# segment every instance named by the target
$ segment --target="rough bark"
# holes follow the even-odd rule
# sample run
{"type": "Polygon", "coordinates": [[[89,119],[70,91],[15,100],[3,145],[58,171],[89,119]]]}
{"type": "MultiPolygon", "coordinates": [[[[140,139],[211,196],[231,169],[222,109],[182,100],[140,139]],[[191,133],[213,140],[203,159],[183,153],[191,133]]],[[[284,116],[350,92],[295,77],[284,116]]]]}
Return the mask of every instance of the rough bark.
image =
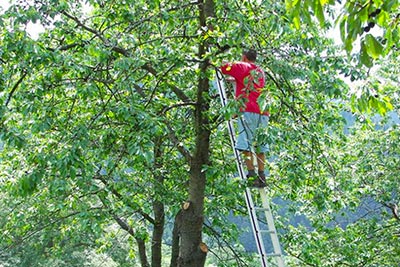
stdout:
{"type": "MultiPolygon", "coordinates": [[[[206,246],[202,241],[202,230],[204,218],[204,198],[206,182],[206,177],[203,167],[209,164],[210,148],[210,134],[209,119],[207,113],[210,107],[208,98],[206,97],[209,93],[209,80],[206,74],[210,63],[204,60],[200,65],[200,73],[204,75],[199,76],[197,92],[197,100],[195,112],[195,121],[196,139],[194,155],[190,165],[189,196],[188,200],[183,206],[181,213],[180,240],[180,247],[177,267],[203,267],[205,263],[207,252],[206,246]]],[[[199,1],[199,14],[200,26],[203,30],[207,24],[207,18],[213,16],[214,12],[214,4],[213,0],[206,0],[204,1],[199,1]]],[[[208,43],[201,43],[199,46],[199,53],[198,57],[202,59],[208,48],[208,43]]]]}
{"type": "Polygon", "coordinates": [[[135,238],[138,245],[139,255],[139,256],[141,264],[142,267],[150,267],[150,265],[148,261],[147,260],[146,249],[146,245],[144,240],[140,238],[136,237],[135,238]]]}
{"type": "Polygon", "coordinates": [[[155,217],[156,222],[154,226],[152,239],[152,243],[151,247],[152,251],[152,259],[151,259],[153,267],[161,267],[162,255],[162,240],[164,229],[164,206],[160,201],[159,203],[158,201],[153,204],[155,217]]]}
{"type": "MultiPolygon", "coordinates": [[[[162,240],[164,231],[165,217],[164,204],[156,199],[153,203],[154,221],[153,231],[152,238],[152,243],[151,247],[152,251],[151,260],[152,267],[161,267],[162,257],[162,240]]],[[[164,176],[157,172],[162,165],[162,159],[163,155],[162,150],[162,141],[160,137],[155,141],[154,152],[155,159],[154,168],[157,171],[154,175],[155,179],[155,188],[158,192],[157,187],[163,186],[164,180],[164,176]]]]}
{"type": "Polygon", "coordinates": [[[178,258],[178,267],[203,267],[205,263],[206,257],[206,251],[202,250],[203,243],[201,238],[203,220],[202,211],[200,216],[198,209],[199,204],[196,205],[192,203],[188,202],[189,204],[187,208],[183,208],[181,214],[182,224],[180,230],[180,254],[178,258]]]}
{"type": "Polygon", "coordinates": [[[180,210],[175,217],[173,230],[172,235],[172,239],[171,260],[170,267],[177,267],[178,263],[179,253],[180,230],[182,222],[182,210],[180,210]]]}

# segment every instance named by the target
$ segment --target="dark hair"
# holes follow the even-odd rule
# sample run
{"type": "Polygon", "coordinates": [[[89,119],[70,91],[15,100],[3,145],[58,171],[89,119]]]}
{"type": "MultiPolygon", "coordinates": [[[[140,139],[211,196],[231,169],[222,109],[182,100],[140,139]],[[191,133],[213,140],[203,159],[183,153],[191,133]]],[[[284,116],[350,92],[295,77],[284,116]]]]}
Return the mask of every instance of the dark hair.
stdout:
{"type": "Polygon", "coordinates": [[[254,62],[256,61],[257,57],[257,52],[254,50],[250,49],[248,50],[243,52],[243,56],[244,54],[248,60],[254,62]]]}

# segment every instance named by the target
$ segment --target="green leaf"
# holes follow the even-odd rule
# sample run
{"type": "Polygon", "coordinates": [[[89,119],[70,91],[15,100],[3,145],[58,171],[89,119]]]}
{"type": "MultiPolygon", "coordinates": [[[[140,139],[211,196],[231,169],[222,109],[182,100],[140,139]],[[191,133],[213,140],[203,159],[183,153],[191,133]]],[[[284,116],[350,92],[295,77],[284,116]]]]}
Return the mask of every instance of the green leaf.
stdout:
{"type": "Polygon", "coordinates": [[[391,20],[390,19],[389,13],[385,11],[381,11],[378,15],[376,20],[378,25],[385,28],[388,27],[391,20]]]}
{"type": "Polygon", "coordinates": [[[398,0],[385,0],[382,6],[382,9],[388,12],[394,9],[395,10],[400,4],[398,0]]]}
{"type": "Polygon", "coordinates": [[[361,63],[370,68],[371,66],[372,68],[373,64],[372,60],[367,51],[366,44],[365,46],[365,41],[362,41],[361,46],[360,59],[361,63]]]}
{"type": "Polygon", "coordinates": [[[346,20],[344,17],[340,19],[339,27],[340,33],[340,35],[342,42],[345,42],[346,38],[346,20]]]}
{"type": "Polygon", "coordinates": [[[319,22],[322,27],[324,27],[325,23],[325,18],[323,8],[323,3],[322,3],[318,0],[319,1],[315,1],[315,8],[314,6],[315,11],[315,15],[316,15],[319,22]]]}
{"type": "Polygon", "coordinates": [[[359,18],[361,22],[365,22],[367,21],[369,17],[368,13],[369,9],[366,7],[362,8],[357,14],[358,19],[359,18]]]}
{"type": "Polygon", "coordinates": [[[365,47],[366,51],[372,58],[376,59],[380,57],[383,51],[383,47],[381,43],[373,36],[371,34],[367,34],[365,37],[365,47]]]}
{"type": "Polygon", "coordinates": [[[292,18],[293,25],[294,25],[296,29],[300,29],[301,25],[301,23],[299,11],[295,11],[293,14],[293,20],[292,18]]]}

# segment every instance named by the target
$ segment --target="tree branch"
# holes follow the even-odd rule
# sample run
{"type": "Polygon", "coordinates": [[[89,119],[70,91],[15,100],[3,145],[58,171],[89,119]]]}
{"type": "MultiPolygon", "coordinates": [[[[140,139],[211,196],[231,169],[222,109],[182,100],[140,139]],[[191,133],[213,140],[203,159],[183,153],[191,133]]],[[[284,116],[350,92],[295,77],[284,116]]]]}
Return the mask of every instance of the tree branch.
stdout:
{"type": "MultiPolygon", "coordinates": [[[[184,102],[191,102],[190,98],[186,96],[186,94],[180,89],[174,85],[167,83],[178,98],[184,102]]],[[[158,76],[158,74],[156,70],[148,63],[147,63],[143,65],[142,68],[150,73],[155,76],[158,76]]]]}
{"type": "MultiPolygon", "coordinates": [[[[100,180],[112,193],[114,195],[119,199],[121,200],[129,206],[131,206],[128,202],[127,204],[123,196],[116,190],[111,186],[109,186],[109,184],[107,180],[99,175],[98,175],[94,178],[100,180]]],[[[134,211],[138,213],[145,219],[152,224],[155,224],[155,222],[153,218],[142,210],[140,209],[135,209],[134,211]]]]}
{"type": "Polygon", "coordinates": [[[164,108],[160,113],[163,115],[169,111],[169,110],[180,107],[189,106],[194,106],[198,103],[194,102],[187,102],[183,103],[178,103],[164,108]]]}
{"type": "Polygon", "coordinates": [[[186,161],[190,164],[192,161],[192,156],[189,150],[185,148],[182,144],[178,139],[174,133],[173,129],[171,127],[168,123],[165,123],[169,131],[168,130],[168,135],[173,144],[177,147],[178,151],[185,157],[186,161]]]}
{"type": "Polygon", "coordinates": [[[396,204],[392,203],[383,203],[384,206],[390,209],[392,213],[394,218],[399,221],[400,221],[400,217],[398,209],[398,206],[396,204]]]}
{"type": "Polygon", "coordinates": [[[84,45],[81,43],[74,43],[66,45],[56,48],[47,47],[46,49],[50,51],[54,52],[58,50],[61,51],[65,51],[75,47],[80,46],[82,47],[84,45]]]}
{"type": "Polygon", "coordinates": [[[65,15],[67,17],[72,20],[76,22],[78,26],[82,27],[85,30],[92,33],[106,44],[108,43],[108,40],[98,31],[87,26],[76,17],[70,14],[65,11],[61,11],[61,14],[65,15]]]}
{"type": "MultiPolygon", "coordinates": [[[[147,102],[144,106],[146,110],[147,107],[150,103],[154,96],[156,92],[156,90],[158,86],[163,80],[165,78],[160,78],[162,79],[159,79],[155,85],[149,98],[147,101],[147,102]]],[[[174,64],[170,66],[161,76],[162,77],[166,77],[169,71],[170,72],[175,66],[174,64]]]]}
{"type": "Polygon", "coordinates": [[[141,266],[145,266],[144,267],[150,266],[147,259],[145,243],[143,239],[136,236],[134,231],[132,227],[127,223],[123,220],[114,214],[113,213],[113,217],[114,219],[122,229],[128,232],[131,236],[135,238],[138,244],[139,252],[139,257],[141,262],[141,266]]]}
{"type": "Polygon", "coordinates": [[[19,86],[27,75],[28,73],[24,70],[21,77],[20,77],[11,90],[5,103],[6,108],[7,107],[9,103],[10,102],[12,97],[19,86]]]}
{"type": "MultiPolygon", "coordinates": [[[[8,249],[9,249],[16,246],[21,244],[25,241],[29,239],[40,232],[47,228],[60,222],[71,217],[78,215],[82,213],[82,211],[75,211],[68,214],[60,217],[53,220],[51,220],[47,223],[41,226],[39,226],[34,230],[24,236],[13,244],[10,244],[10,245],[5,248],[8,249]]],[[[102,209],[102,207],[94,207],[89,209],[86,211],[98,209],[102,209]]],[[[59,212],[60,210],[56,211],[59,212]]]]}
{"type": "Polygon", "coordinates": [[[238,266],[244,266],[245,264],[246,263],[242,260],[240,255],[236,252],[236,248],[235,248],[221,236],[221,234],[216,231],[212,226],[205,223],[203,225],[207,228],[213,233],[216,238],[217,236],[218,243],[225,243],[223,244],[219,244],[221,245],[219,246],[224,248],[226,246],[231,252],[234,256],[237,262],[238,262],[238,266]],[[219,240],[222,239],[222,242],[219,240]]]}
{"type": "MultiPolygon", "coordinates": [[[[94,34],[97,37],[108,47],[113,51],[126,57],[130,57],[132,55],[131,54],[128,50],[121,47],[115,46],[111,46],[110,43],[107,38],[104,37],[100,31],[94,29],[87,26],[76,17],[64,11],[61,13],[72,20],[77,23],[78,26],[89,32],[94,34]]],[[[182,90],[177,87],[173,85],[168,83],[172,90],[176,95],[178,98],[184,102],[189,102],[191,101],[182,90]]],[[[157,77],[160,74],[149,64],[151,63],[146,63],[141,67],[142,69],[147,71],[153,75],[157,77]]],[[[197,4],[197,2],[192,2],[191,3],[187,5],[192,5],[195,3],[197,4]]],[[[68,49],[68,45],[64,48],[68,49]]],[[[159,81],[159,82],[163,81],[163,78],[159,81]]],[[[75,46],[71,44],[70,47],[71,47],[75,46]]],[[[164,75],[160,76],[164,77],[164,75]]]]}

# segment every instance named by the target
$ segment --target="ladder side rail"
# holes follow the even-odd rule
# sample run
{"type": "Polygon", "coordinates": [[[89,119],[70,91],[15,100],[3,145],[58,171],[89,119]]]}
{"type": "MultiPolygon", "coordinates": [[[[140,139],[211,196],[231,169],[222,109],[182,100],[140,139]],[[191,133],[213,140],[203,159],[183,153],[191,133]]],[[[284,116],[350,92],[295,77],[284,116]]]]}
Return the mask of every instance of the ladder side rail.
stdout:
{"type": "MultiPolygon", "coordinates": [[[[256,212],[252,198],[250,189],[246,187],[245,194],[245,198],[250,217],[251,224],[255,240],[257,244],[257,248],[261,259],[262,267],[268,267],[268,262],[266,257],[266,253],[264,243],[261,234],[256,212]]],[[[239,174],[242,180],[245,180],[245,176],[243,167],[239,153],[237,149],[235,149],[235,144],[236,144],[234,128],[232,119],[229,119],[227,123],[231,142],[233,150],[235,155],[237,166],[239,174]]],[[[224,85],[222,81],[223,77],[219,77],[220,72],[216,71],[217,75],[217,86],[220,96],[222,105],[224,108],[227,104],[228,99],[227,99],[224,85]]]]}
{"type": "MultiPolygon", "coordinates": [[[[227,122],[228,129],[232,148],[233,148],[238,170],[240,176],[243,180],[245,179],[245,175],[243,166],[241,160],[240,155],[237,149],[234,149],[235,147],[236,141],[234,128],[232,119],[229,119],[227,122]]],[[[222,107],[226,107],[228,100],[226,93],[225,87],[223,82],[223,77],[219,75],[223,75],[217,70],[216,69],[216,74],[217,86],[219,93],[221,101],[222,107]]]]}
{"type": "Polygon", "coordinates": [[[278,235],[273,218],[270,202],[267,197],[266,194],[265,190],[260,190],[260,196],[263,206],[264,209],[265,207],[265,217],[266,217],[269,230],[272,232],[271,237],[274,253],[278,255],[276,259],[278,266],[279,267],[285,267],[285,264],[283,260],[283,256],[282,251],[279,240],[278,235]]]}
{"type": "Polygon", "coordinates": [[[258,252],[260,256],[261,264],[262,262],[262,267],[268,267],[267,253],[266,252],[261,229],[260,231],[259,221],[258,221],[256,212],[252,198],[250,189],[246,187],[245,193],[245,197],[247,206],[249,213],[250,220],[253,232],[254,237],[256,242],[258,252]]]}

